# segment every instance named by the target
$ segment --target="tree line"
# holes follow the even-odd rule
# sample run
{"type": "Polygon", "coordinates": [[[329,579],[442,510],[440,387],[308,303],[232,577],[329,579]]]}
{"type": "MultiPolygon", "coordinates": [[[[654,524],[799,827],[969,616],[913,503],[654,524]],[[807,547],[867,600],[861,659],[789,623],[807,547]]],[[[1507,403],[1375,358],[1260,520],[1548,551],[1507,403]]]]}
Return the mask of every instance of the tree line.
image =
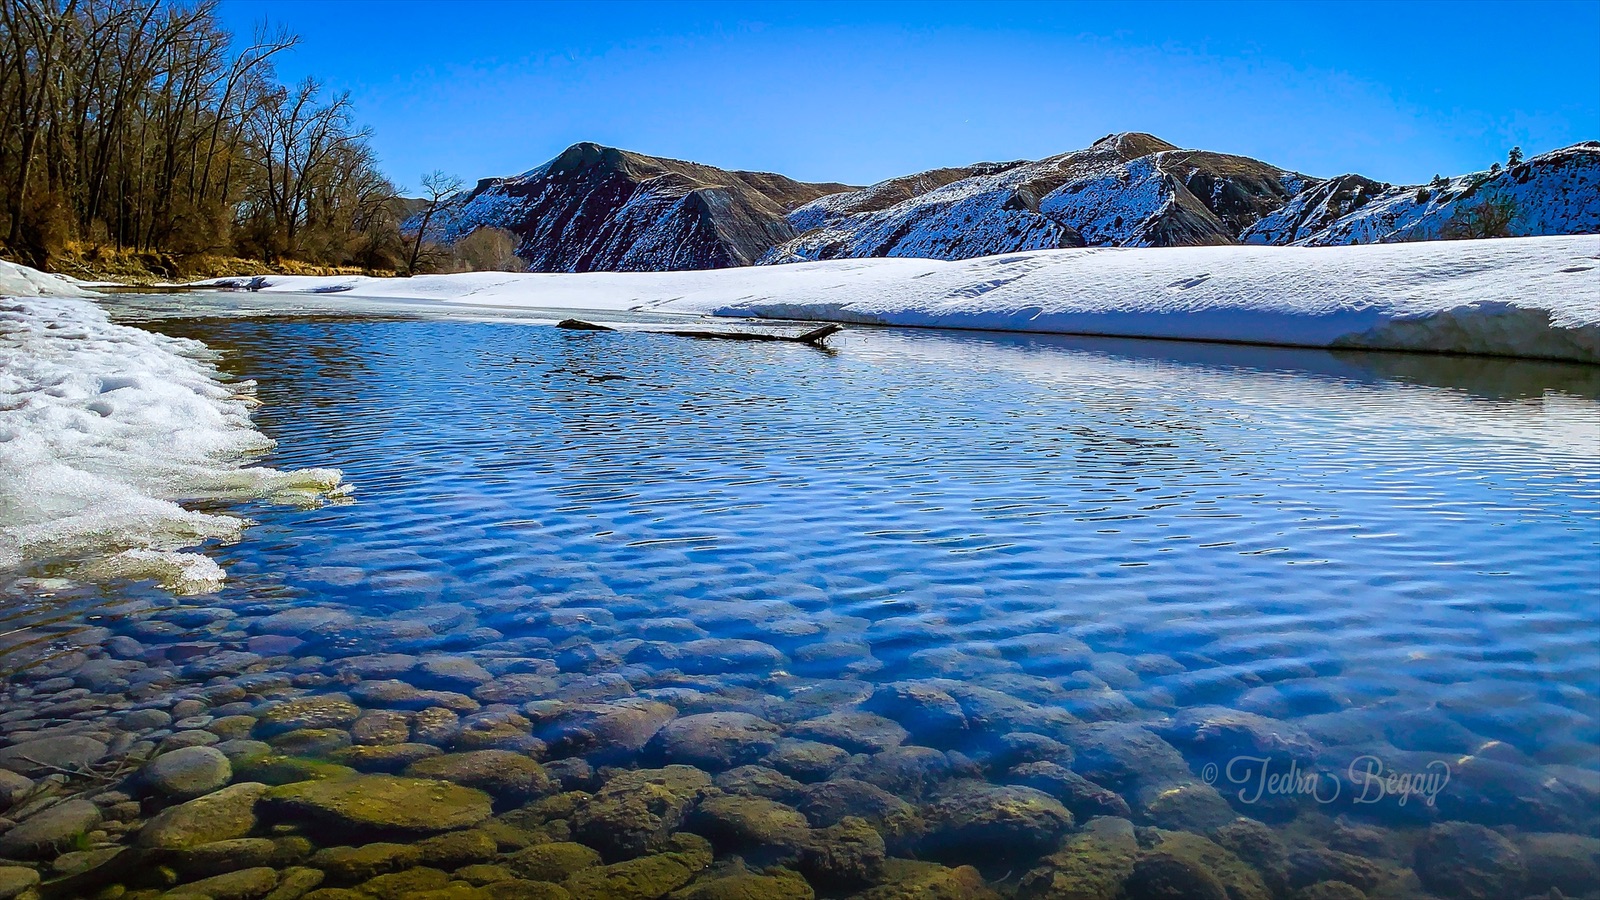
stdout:
{"type": "Polygon", "coordinates": [[[377,166],[366,132],[354,123],[347,95],[332,93],[314,78],[286,85],[277,78],[273,61],[296,45],[296,36],[262,25],[245,40],[224,29],[212,0],[0,0],[0,241],[11,256],[44,268],[69,246],[153,255],[179,268],[183,259],[207,254],[382,269],[405,268],[408,247],[399,230],[407,208],[377,166]]]}

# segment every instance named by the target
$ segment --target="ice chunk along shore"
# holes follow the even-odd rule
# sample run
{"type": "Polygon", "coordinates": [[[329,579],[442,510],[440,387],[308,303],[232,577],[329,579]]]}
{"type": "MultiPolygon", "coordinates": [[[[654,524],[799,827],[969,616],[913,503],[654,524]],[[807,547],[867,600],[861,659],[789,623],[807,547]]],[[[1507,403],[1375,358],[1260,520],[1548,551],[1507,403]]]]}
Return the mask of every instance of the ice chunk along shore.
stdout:
{"type": "Polygon", "coordinates": [[[214,561],[190,549],[208,539],[234,539],[246,523],[240,518],[185,509],[182,502],[201,499],[270,497],[307,503],[344,489],[338,469],[278,470],[247,465],[273,444],[251,424],[252,382],[223,383],[204,345],[111,323],[92,301],[61,295],[83,293],[68,281],[7,264],[0,272],[0,289],[56,296],[0,297],[0,572],[44,561],[62,561],[71,573],[84,578],[153,578],[179,592],[196,593],[219,588],[224,574],[214,561]]]}
{"type": "Polygon", "coordinates": [[[354,305],[361,298],[405,299],[560,310],[638,310],[855,322],[872,324],[1181,339],[1303,346],[1466,353],[1600,363],[1600,237],[1585,235],[1488,240],[1315,247],[1227,246],[1042,250],[954,261],[902,258],[849,259],[692,272],[547,274],[476,273],[409,278],[273,276],[264,280],[264,290],[338,293],[354,305]]]}

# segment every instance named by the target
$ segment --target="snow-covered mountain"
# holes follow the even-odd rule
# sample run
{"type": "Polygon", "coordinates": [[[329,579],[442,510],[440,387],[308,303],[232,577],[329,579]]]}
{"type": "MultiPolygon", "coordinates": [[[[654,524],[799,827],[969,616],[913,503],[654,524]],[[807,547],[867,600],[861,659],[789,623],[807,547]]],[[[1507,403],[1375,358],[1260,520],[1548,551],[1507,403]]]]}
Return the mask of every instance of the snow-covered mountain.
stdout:
{"type": "Polygon", "coordinates": [[[532,271],[679,270],[861,257],[913,257],[952,260],[1023,251],[1088,246],[1151,247],[1236,244],[1315,245],[1427,240],[1443,237],[1456,215],[1491,198],[1511,203],[1511,235],[1595,233],[1600,230],[1600,143],[1590,142],[1543,154],[1502,171],[1464,175],[1428,186],[1394,186],[1352,174],[1321,180],[1245,157],[1180,148],[1146,133],[1109,134],[1088,148],[1036,161],[989,163],[931,170],[862,188],[796,182],[778,175],[731,171],[585,144],[574,145],[554,160],[519,177],[486,180],[449,202],[438,217],[443,239],[454,240],[485,224],[508,229],[520,237],[518,252],[532,271]]]}
{"type": "Polygon", "coordinates": [[[1600,142],[1589,141],[1540,155],[1502,170],[1471,173],[1428,185],[1398,186],[1375,182],[1357,175],[1346,175],[1313,184],[1275,212],[1258,220],[1240,236],[1244,243],[1319,245],[1385,243],[1439,239],[1448,236],[1450,222],[1465,208],[1491,198],[1511,201],[1511,236],[1600,233],[1600,142]]]}
{"type": "Polygon", "coordinates": [[[684,161],[657,158],[580,142],[549,162],[517,177],[486,179],[446,203],[430,225],[430,233],[449,243],[483,226],[501,227],[519,236],[518,256],[528,261],[531,271],[558,272],[710,269],[751,264],[776,245],[797,235],[784,216],[797,207],[820,196],[849,189],[841,184],[807,184],[769,173],[728,171],[684,161]]]}
{"type": "Polygon", "coordinates": [[[935,175],[963,170],[941,170],[889,181],[854,192],[823,197],[796,210],[788,219],[802,234],[774,249],[761,260],[766,263],[853,257],[896,256],[959,259],[1017,251],[1094,245],[1165,246],[1234,243],[1238,232],[1291,199],[1309,179],[1245,157],[1183,150],[1148,134],[1126,133],[1107,136],[1086,149],[1035,161],[970,167],[971,174],[953,181],[935,175]],[[926,188],[907,192],[901,186],[926,188]]]}

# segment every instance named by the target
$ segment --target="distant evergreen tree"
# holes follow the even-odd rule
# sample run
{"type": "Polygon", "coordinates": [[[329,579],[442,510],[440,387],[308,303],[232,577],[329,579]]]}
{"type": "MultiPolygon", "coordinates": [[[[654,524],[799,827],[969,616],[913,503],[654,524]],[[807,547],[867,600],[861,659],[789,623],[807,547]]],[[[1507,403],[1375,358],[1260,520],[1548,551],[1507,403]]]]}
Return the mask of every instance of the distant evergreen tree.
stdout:
{"type": "Polygon", "coordinates": [[[1435,174],[1430,182],[1430,186],[1435,189],[1443,189],[1449,183],[1441,175],[1435,174]]]}
{"type": "Polygon", "coordinates": [[[1507,167],[1513,167],[1523,163],[1523,153],[1520,146],[1514,146],[1509,152],[1508,156],[1507,167]]]}
{"type": "Polygon", "coordinates": [[[1497,162],[1491,165],[1489,172],[1491,176],[1500,174],[1502,168],[1500,164],[1497,162]]]}

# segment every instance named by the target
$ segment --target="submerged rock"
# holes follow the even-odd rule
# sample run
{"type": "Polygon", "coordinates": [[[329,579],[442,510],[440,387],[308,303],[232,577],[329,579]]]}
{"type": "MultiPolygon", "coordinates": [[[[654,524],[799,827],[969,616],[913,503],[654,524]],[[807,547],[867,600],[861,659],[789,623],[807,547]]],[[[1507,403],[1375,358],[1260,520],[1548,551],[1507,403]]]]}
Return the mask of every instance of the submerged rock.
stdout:
{"type": "Polygon", "coordinates": [[[229,760],[221,751],[209,746],[198,746],[176,750],[159,756],[141,770],[140,776],[146,785],[156,792],[168,797],[185,800],[205,795],[226,785],[232,779],[232,769],[229,760]]]}
{"type": "Polygon", "coordinates": [[[410,777],[441,779],[487,792],[499,806],[516,806],[556,790],[542,765],[527,756],[510,751],[492,749],[427,757],[411,765],[405,773],[410,777]]]}
{"type": "Polygon", "coordinates": [[[314,824],[338,830],[341,834],[364,835],[402,834],[421,835],[469,827],[488,818],[492,813],[490,797],[481,791],[443,781],[380,775],[354,775],[340,778],[294,783],[271,789],[263,796],[264,807],[280,818],[309,820],[314,824]]]}
{"type": "Polygon", "coordinates": [[[1137,859],[1123,887],[1126,900],[1230,900],[1229,893],[1215,876],[1193,860],[1158,851],[1137,859]]]}
{"type": "Polygon", "coordinates": [[[936,863],[899,859],[886,860],[883,871],[883,883],[854,895],[854,900],[999,900],[1000,895],[987,886],[977,870],[969,866],[950,868],[936,863]]]}
{"type": "Polygon", "coordinates": [[[183,849],[215,841],[246,837],[257,825],[256,804],[269,788],[266,784],[251,782],[238,783],[163,811],[147,822],[139,834],[139,845],[150,848],[183,849]]]}
{"type": "Polygon", "coordinates": [[[0,835],[0,857],[14,859],[53,858],[99,824],[102,818],[99,808],[84,799],[66,801],[34,814],[0,835]]]}
{"type": "Polygon", "coordinates": [[[571,875],[583,869],[602,865],[602,857],[598,852],[582,844],[570,842],[553,842],[533,846],[517,852],[506,858],[505,866],[522,878],[536,881],[561,882],[571,875]]]}
{"type": "Polygon", "coordinates": [[[712,712],[678,718],[664,725],[651,740],[646,750],[664,762],[688,764],[711,771],[719,771],[755,762],[772,750],[776,742],[778,726],[751,714],[738,712],[712,712]]]}
{"type": "Polygon", "coordinates": [[[881,879],[886,858],[886,845],[881,835],[865,819],[846,817],[834,825],[813,831],[802,848],[797,868],[810,882],[827,891],[850,890],[876,883],[881,879]]]}
{"type": "Polygon", "coordinates": [[[985,864],[1005,860],[1032,859],[1054,847],[1073,824],[1072,814],[1060,803],[1043,792],[1027,787],[993,785],[982,781],[956,782],[921,809],[926,831],[919,845],[923,854],[936,859],[985,864]]]}
{"type": "Polygon", "coordinates": [[[709,866],[712,858],[711,849],[704,839],[691,835],[676,835],[662,846],[666,852],[634,858],[609,865],[581,870],[563,881],[562,885],[574,900],[656,900],[687,884],[695,874],[709,866]]]}
{"type": "Polygon", "coordinates": [[[1522,885],[1526,872],[1525,862],[1516,846],[1499,834],[1481,825],[1463,822],[1448,822],[1433,826],[1416,848],[1414,870],[1420,882],[1429,891],[1451,900],[1492,900],[1511,896],[1522,885]]]}
{"type": "Polygon", "coordinates": [[[1123,883],[1131,873],[1140,851],[1131,823],[1124,819],[1100,818],[1089,821],[1083,832],[1070,836],[1058,851],[1046,857],[1022,878],[1017,895],[1020,900],[1114,900],[1121,896],[1123,883]]]}
{"type": "Polygon", "coordinates": [[[629,859],[666,846],[672,834],[680,828],[694,805],[712,790],[711,778],[693,767],[675,765],[659,769],[645,769],[618,773],[592,796],[580,804],[571,816],[571,827],[577,839],[597,849],[609,860],[629,859]]]}
{"type": "Polygon", "coordinates": [[[908,731],[893,720],[868,712],[856,710],[844,710],[797,723],[789,728],[789,736],[832,744],[854,753],[875,753],[897,747],[909,737],[908,731]]]}

